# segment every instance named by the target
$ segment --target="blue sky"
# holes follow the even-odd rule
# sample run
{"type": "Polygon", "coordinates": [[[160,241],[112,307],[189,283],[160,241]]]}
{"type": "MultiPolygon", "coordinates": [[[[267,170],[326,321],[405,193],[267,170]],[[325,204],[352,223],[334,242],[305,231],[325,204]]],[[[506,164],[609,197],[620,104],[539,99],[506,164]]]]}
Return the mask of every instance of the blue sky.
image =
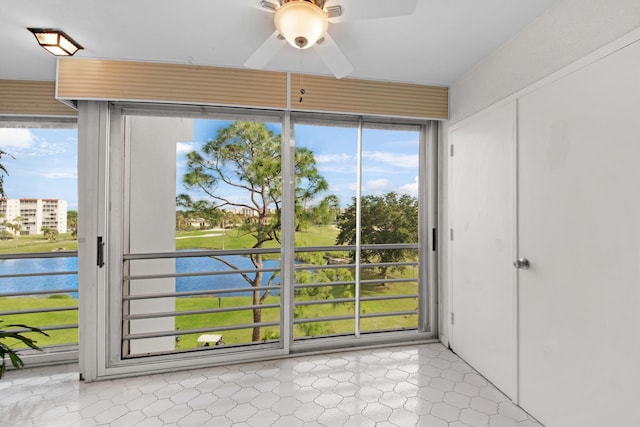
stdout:
{"type": "MultiPolygon", "coordinates": [[[[364,129],[363,134],[363,174],[362,178],[363,194],[381,195],[391,191],[417,196],[418,154],[419,136],[416,132],[364,129]]],[[[349,205],[356,192],[357,128],[296,125],[295,134],[296,145],[310,149],[314,154],[319,172],[330,183],[330,189],[323,197],[329,194],[337,194],[342,206],[349,205]]],[[[219,129],[230,124],[230,122],[207,120],[194,120],[194,142],[182,142],[177,144],[177,193],[185,192],[181,179],[186,170],[185,165],[185,157],[186,153],[215,137],[219,129]]],[[[280,133],[280,124],[267,125],[273,132],[280,133]]],[[[241,200],[242,194],[227,193],[233,200],[241,200]]]]}
{"type": "MultiPolygon", "coordinates": [[[[77,210],[77,129],[14,129],[0,128],[0,148],[10,154],[1,160],[10,174],[5,179],[5,190],[9,198],[55,198],[67,200],[69,210],[77,210]]],[[[390,191],[417,196],[418,154],[418,132],[370,130],[366,128],[363,133],[363,194],[381,195],[390,191]]],[[[319,171],[330,184],[330,190],[324,195],[333,194],[338,196],[343,207],[349,204],[356,191],[357,128],[296,125],[296,144],[310,149],[314,153],[319,171]]],[[[229,125],[230,121],[194,120],[194,142],[177,142],[176,149],[177,174],[176,179],[177,193],[185,192],[181,181],[185,170],[185,154],[204,142],[214,138],[220,128],[229,125]]],[[[276,133],[280,132],[280,124],[269,124],[268,127],[276,133]]],[[[242,198],[242,194],[232,195],[236,201],[242,198]]]]}
{"type": "Polygon", "coordinates": [[[8,198],[54,198],[67,200],[69,210],[77,210],[77,129],[22,129],[0,128],[0,149],[10,154],[1,160],[10,175],[5,177],[4,187],[8,198]]]}

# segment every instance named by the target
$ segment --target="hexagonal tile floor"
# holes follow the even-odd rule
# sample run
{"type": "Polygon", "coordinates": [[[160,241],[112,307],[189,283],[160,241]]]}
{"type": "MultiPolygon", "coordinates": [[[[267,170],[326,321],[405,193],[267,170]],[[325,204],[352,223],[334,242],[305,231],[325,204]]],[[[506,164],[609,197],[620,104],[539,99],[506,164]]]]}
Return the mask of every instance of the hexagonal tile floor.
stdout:
{"type": "Polygon", "coordinates": [[[463,361],[439,343],[372,350],[359,350],[185,371],[87,383],[78,382],[77,364],[9,371],[0,384],[0,426],[281,426],[285,427],[304,426],[444,426],[533,427],[541,425],[511,401],[463,361]]]}

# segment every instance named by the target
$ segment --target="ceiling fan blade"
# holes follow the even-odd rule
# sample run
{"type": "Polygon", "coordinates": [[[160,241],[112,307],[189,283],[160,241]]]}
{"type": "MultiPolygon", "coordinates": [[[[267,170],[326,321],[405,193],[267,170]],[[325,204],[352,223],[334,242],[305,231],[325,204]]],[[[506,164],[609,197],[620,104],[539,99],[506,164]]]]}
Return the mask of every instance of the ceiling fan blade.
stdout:
{"type": "Polygon", "coordinates": [[[330,35],[326,33],[322,42],[314,45],[314,49],[329,68],[336,78],[341,78],[346,76],[353,71],[353,67],[351,63],[343,53],[330,35]]]}
{"type": "Polygon", "coordinates": [[[325,9],[335,6],[340,6],[342,13],[339,17],[331,18],[329,21],[338,23],[363,20],[367,20],[405,16],[413,14],[417,7],[418,0],[353,0],[349,1],[341,0],[331,0],[326,2],[325,9]]]}
{"type": "Polygon", "coordinates": [[[278,31],[276,31],[265,40],[265,41],[244,63],[245,67],[255,69],[260,69],[264,68],[275,55],[283,48],[286,43],[286,40],[280,39],[278,31]]]}

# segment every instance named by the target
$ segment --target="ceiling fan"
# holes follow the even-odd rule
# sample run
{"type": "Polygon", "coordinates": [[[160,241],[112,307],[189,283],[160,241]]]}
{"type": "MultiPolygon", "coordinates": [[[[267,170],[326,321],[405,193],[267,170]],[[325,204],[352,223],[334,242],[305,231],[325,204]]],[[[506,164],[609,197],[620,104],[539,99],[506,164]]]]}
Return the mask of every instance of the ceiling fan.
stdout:
{"type": "Polygon", "coordinates": [[[353,72],[353,66],[328,32],[329,25],[358,20],[375,19],[409,15],[415,11],[418,0],[341,0],[345,5],[338,5],[338,0],[262,0],[259,5],[266,11],[274,13],[274,20],[275,30],[265,41],[247,60],[244,65],[249,68],[258,69],[264,68],[268,63],[287,43],[297,49],[304,49],[313,48],[335,76],[340,79],[353,72]]]}

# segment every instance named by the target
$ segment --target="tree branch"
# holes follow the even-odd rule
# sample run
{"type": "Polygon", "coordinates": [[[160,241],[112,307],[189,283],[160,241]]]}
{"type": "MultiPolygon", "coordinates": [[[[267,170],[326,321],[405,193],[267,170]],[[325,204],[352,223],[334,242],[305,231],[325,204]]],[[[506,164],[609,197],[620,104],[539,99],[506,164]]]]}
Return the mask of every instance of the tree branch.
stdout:
{"type": "MultiPolygon", "coordinates": [[[[223,263],[224,264],[236,271],[240,270],[237,266],[218,256],[216,256],[212,255],[211,258],[223,263]]],[[[256,287],[256,286],[251,278],[245,273],[239,273],[252,287],[256,287]]]]}
{"type": "MultiPolygon", "coordinates": [[[[279,274],[279,272],[273,272],[267,283],[267,287],[271,287],[272,286],[275,279],[279,274]]],[[[260,298],[259,301],[261,305],[266,299],[269,295],[271,291],[271,289],[267,289],[260,298]]]]}

